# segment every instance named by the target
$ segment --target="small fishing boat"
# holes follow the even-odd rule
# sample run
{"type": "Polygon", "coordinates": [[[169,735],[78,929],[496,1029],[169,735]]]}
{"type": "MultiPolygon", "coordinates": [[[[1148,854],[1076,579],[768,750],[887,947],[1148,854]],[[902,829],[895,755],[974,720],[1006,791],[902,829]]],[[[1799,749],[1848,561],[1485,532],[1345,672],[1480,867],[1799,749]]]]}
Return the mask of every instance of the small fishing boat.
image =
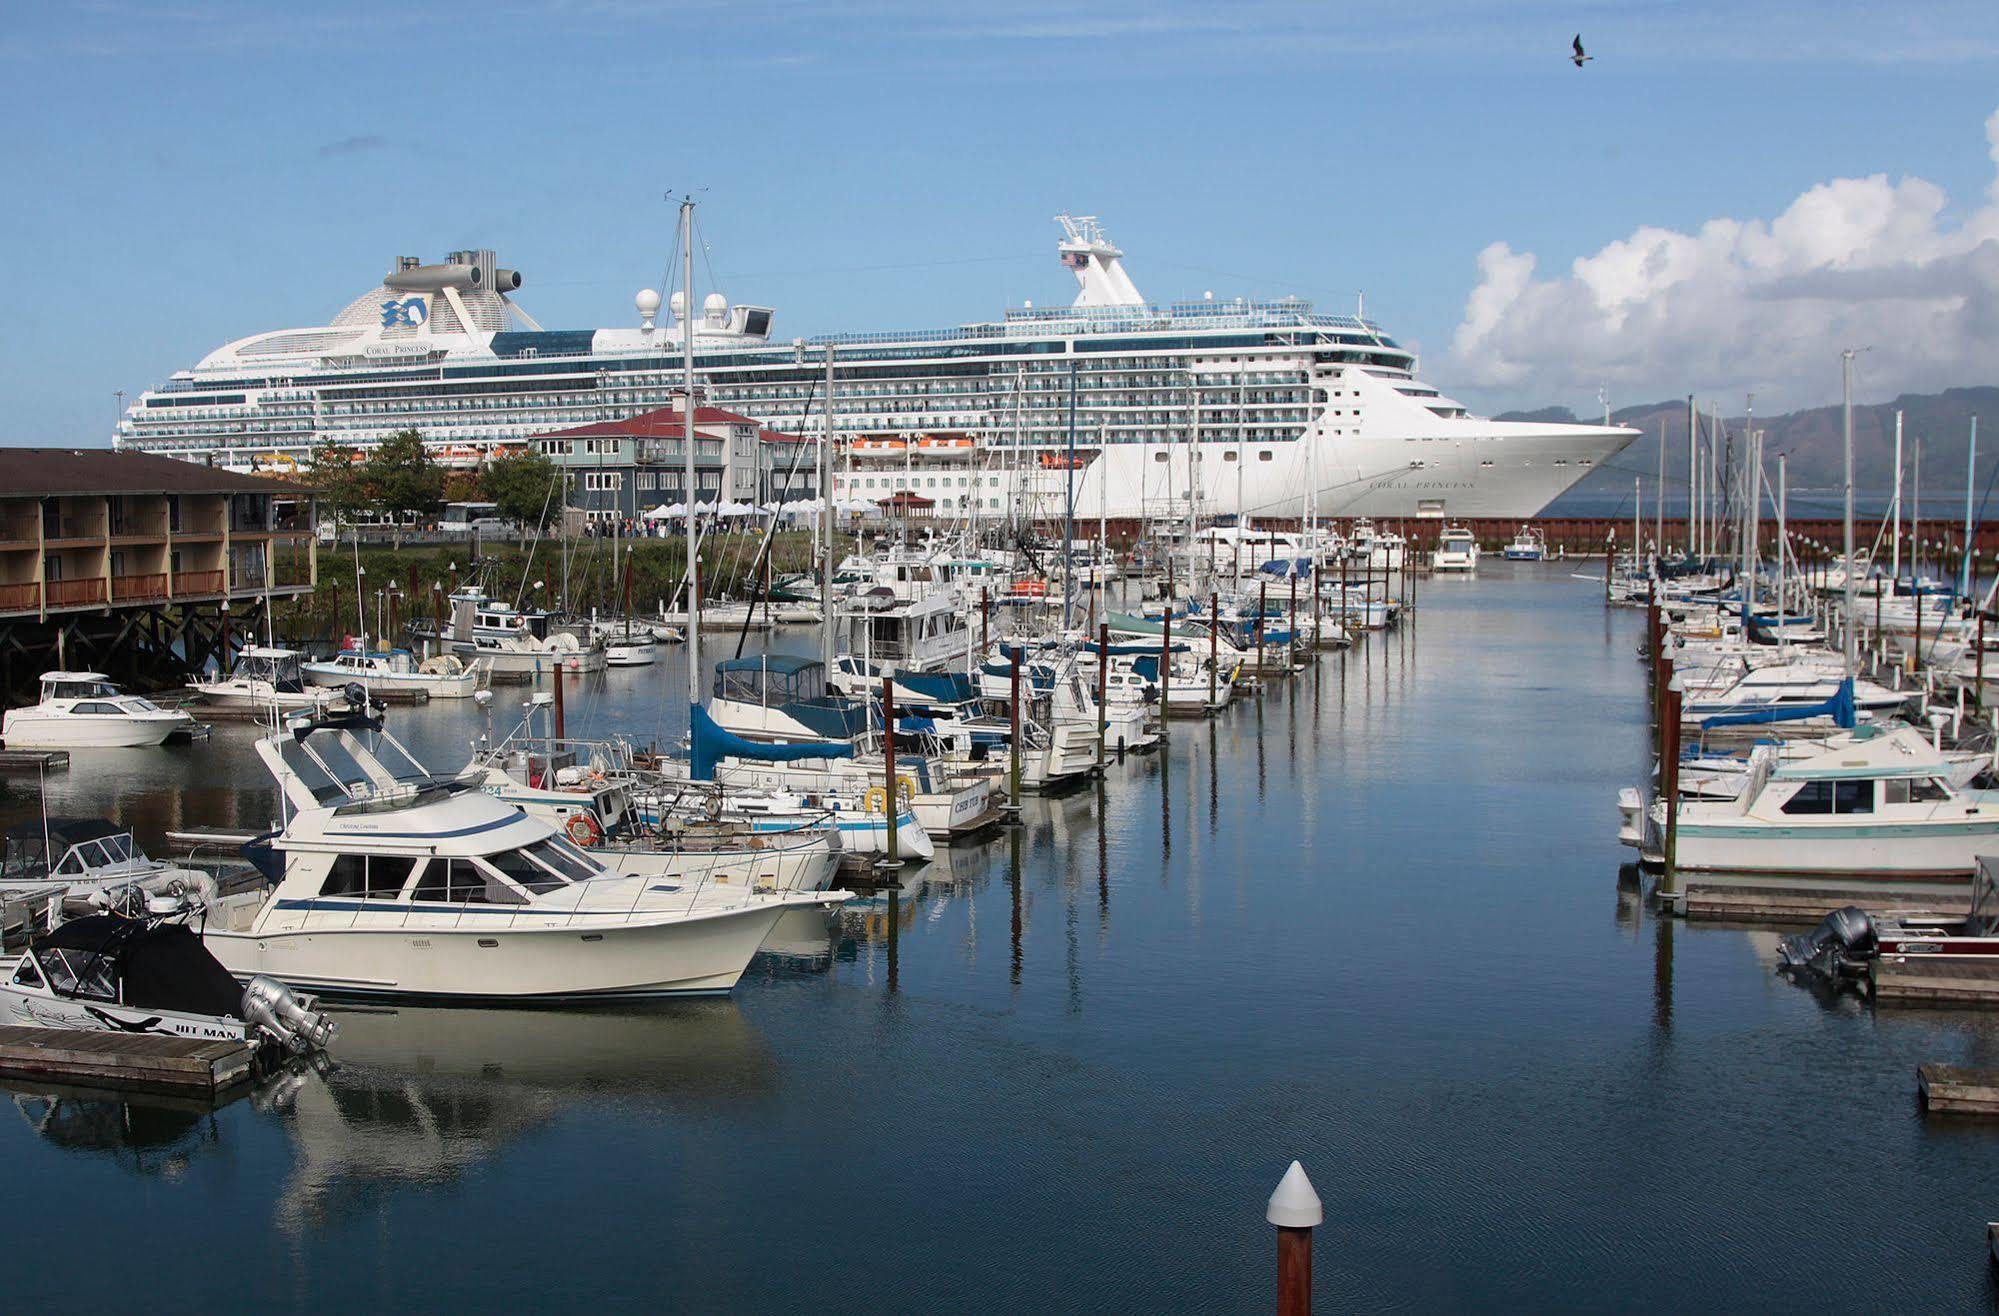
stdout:
{"type": "Polygon", "coordinates": [[[419,661],[409,650],[371,651],[364,648],[346,648],[330,660],[301,664],[302,672],[315,686],[344,689],[357,683],[371,693],[423,691],[433,698],[469,698],[480,685],[479,663],[468,664],[454,654],[442,654],[419,661]]]}
{"type": "Polygon", "coordinates": [[[186,711],[164,709],[144,698],[126,693],[102,673],[55,671],[42,674],[38,704],[9,710],[0,721],[0,737],[9,749],[123,748],[157,746],[176,733],[192,731],[194,721],[186,711]]]}
{"type": "Polygon", "coordinates": [[[306,680],[302,667],[302,655],[291,649],[253,645],[241,651],[227,676],[190,685],[206,702],[225,707],[289,710],[313,707],[329,698],[325,689],[312,687],[306,680]]]}
{"type": "Polygon", "coordinates": [[[1547,546],[1545,537],[1540,530],[1530,525],[1522,524],[1513,539],[1502,551],[1503,559],[1517,561],[1539,561],[1547,557],[1547,546]]]}
{"type": "Polygon", "coordinates": [[[242,985],[207,949],[177,912],[171,916],[102,913],[70,921],[36,938],[0,981],[0,1018],[19,1026],[133,1034],[151,1034],[276,1046],[295,1054],[325,1049],[337,1026],[315,1008],[313,998],[297,996],[275,979],[257,975],[242,985]]]}

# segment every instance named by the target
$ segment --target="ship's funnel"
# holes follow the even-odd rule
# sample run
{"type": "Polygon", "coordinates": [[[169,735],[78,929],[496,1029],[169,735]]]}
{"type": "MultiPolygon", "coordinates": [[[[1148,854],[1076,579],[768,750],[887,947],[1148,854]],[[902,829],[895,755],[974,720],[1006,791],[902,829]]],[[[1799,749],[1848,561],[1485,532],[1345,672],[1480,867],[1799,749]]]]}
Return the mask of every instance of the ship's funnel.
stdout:
{"type": "Polygon", "coordinates": [[[478,288],[484,279],[477,265],[465,264],[437,264],[416,266],[401,269],[384,279],[384,286],[392,290],[409,293],[436,293],[448,288],[467,290],[478,288]]]}
{"type": "Polygon", "coordinates": [[[495,271],[493,288],[500,293],[508,293],[519,289],[522,285],[523,280],[521,274],[515,270],[502,268],[495,271]]]}

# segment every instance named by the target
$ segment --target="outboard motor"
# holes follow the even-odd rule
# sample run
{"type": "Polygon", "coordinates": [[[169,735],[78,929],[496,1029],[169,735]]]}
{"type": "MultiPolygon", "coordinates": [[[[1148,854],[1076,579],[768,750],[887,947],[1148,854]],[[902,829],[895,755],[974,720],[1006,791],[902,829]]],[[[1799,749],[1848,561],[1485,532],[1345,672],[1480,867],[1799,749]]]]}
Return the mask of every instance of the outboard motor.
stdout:
{"type": "Polygon", "coordinates": [[[1779,944],[1779,955],[1782,967],[1793,969],[1810,969],[1833,980],[1860,970],[1877,946],[1876,932],[1867,913],[1858,906],[1849,905],[1829,912],[1813,932],[1784,937],[1779,944]]]}
{"type": "Polygon", "coordinates": [[[243,1017],[295,1053],[324,1050],[337,1030],[337,1023],[301,1001],[281,982],[264,975],[251,977],[242,999],[243,1017]]]}

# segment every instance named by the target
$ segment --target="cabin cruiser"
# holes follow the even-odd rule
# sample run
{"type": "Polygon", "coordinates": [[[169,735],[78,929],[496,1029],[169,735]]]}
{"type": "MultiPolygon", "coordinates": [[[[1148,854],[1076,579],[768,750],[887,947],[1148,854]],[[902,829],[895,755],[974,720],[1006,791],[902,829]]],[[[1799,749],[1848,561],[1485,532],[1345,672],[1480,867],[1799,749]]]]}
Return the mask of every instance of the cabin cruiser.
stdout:
{"type": "Polygon", "coordinates": [[[1539,529],[1528,524],[1522,524],[1513,539],[1502,551],[1503,559],[1517,561],[1538,561],[1548,557],[1546,538],[1539,529]]]}
{"type": "Polygon", "coordinates": [[[337,1026],[317,1010],[313,998],[297,996],[275,979],[258,976],[240,985],[174,910],[173,914],[133,917],[107,912],[73,920],[33,939],[25,952],[0,977],[0,1019],[17,1026],[147,1034],[276,1046],[294,1054],[325,1049],[337,1026]]]}
{"type": "Polygon", "coordinates": [[[592,627],[593,639],[603,644],[606,667],[631,667],[652,666],[656,661],[658,640],[651,627],[626,617],[619,620],[597,620],[592,627]]]}
{"type": "Polygon", "coordinates": [[[614,872],[531,816],[484,793],[473,779],[435,777],[367,713],[295,715],[285,728],[257,742],[257,753],[281,785],[286,817],[276,838],[247,852],[275,878],[275,888],[210,901],[201,935],[220,961],[238,976],[267,973],[289,984],[344,994],[477,1001],[574,1001],[729,992],[786,909],[843,902],[844,892],[780,893],[739,882],[614,872]]]}
{"type": "Polygon", "coordinates": [[[190,685],[208,703],[226,707],[287,711],[313,707],[330,697],[325,689],[309,685],[302,669],[302,656],[296,651],[280,647],[250,646],[239,653],[228,675],[190,685]]]}
{"type": "Polygon", "coordinates": [[[358,684],[373,695],[422,691],[431,698],[469,698],[479,686],[481,674],[477,660],[468,665],[453,654],[443,654],[419,661],[409,650],[400,649],[384,652],[349,647],[329,660],[302,664],[303,674],[316,686],[339,690],[358,684]]]}
{"type": "Polygon", "coordinates": [[[1475,536],[1464,527],[1450,526],[1443,530],[1431,558],[1432,572],[1467,572],[1476,570],[1479,558],[1479,547],[1475,536]]]}
{"type": "Polygon", "coordinates": [[[9,749],[127,748],[159,745],[175,733],[189,733],[195,724],[186,711],[164,709],[140,696],[127,694],[102,673],[54,671],[41,675],[39,704],[8,710],[0,721],[0,738],[9,749]]]}
{"type": "Polygon", "coordinates": [[[878,585],[836,601],[836,621],[842,629],[841,648],[869,664],[881,664],[923,671],[939,671],[964,663],[976,642],[969,609],[956,589],[945,589],[910,598],[898,596],[890,587],[878,585]]]}
{"type": "MultiPolygon", "coordinates": [[[[1970,875],[1978,855],[1999,850],[1999,794],[1952,785],[1953,767],[1920,732],[1907,726],[1868,726],[1833,736],[1802,752],[1764,743],[1753,749],[1738,791],[1728,798],[1681,798],[1679,805],[1675,862],[1684,870],[1783,874],[1796,873],[1901,878],[1970,875]]],[[[1661,853],[1667,820],[1667,802],[1655,799],[1645,813],[1646,826],[1635,837],[1628,826],[1620,838],[1651,855],[1661,853]]]]}
{"type": "Polygon", "coordinates": [[[1380,530],[1366,517],[1354,522],[1347,552],[1349,559],[1376,571],[1403,570],[1406,544],[1403,537],[1391,531],[1380,530]]]}

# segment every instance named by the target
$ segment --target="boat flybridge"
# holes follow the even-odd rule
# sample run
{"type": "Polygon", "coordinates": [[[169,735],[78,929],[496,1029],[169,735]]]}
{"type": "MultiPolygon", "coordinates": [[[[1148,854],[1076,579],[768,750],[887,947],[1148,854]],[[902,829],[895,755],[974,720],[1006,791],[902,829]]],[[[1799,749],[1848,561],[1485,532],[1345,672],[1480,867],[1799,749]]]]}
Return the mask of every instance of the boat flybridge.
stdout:
{"type": "Polygon", "coordinates": [[[41,700],[35,705],[8,710],[0,721],[0,737],[10,749],[132,748],[160,745],[173,734],[190,732],[194,726],[190,714],[178,709],[165,709],[140,696],[128,694],[101,672],[52,671],[41,675],[41,700]]]}
{"type": "Polygon", "coordinates": [[[368,712],[363,691],[348,693],[359,712],[301,714],[257,743],[257,753],[281,786],[285,812],[281,832],[251,855],[275,877],[275,888],[211,901],[202,936],[215,955],[238,977],[263,973],[295,986],[346,995],[561,1002],[729,992],[785,910],[842,903],[846,892],[782,892],[697,877],[613,872],[544,823],[484,792],[480,776],[434,776],[368,712]]]}

